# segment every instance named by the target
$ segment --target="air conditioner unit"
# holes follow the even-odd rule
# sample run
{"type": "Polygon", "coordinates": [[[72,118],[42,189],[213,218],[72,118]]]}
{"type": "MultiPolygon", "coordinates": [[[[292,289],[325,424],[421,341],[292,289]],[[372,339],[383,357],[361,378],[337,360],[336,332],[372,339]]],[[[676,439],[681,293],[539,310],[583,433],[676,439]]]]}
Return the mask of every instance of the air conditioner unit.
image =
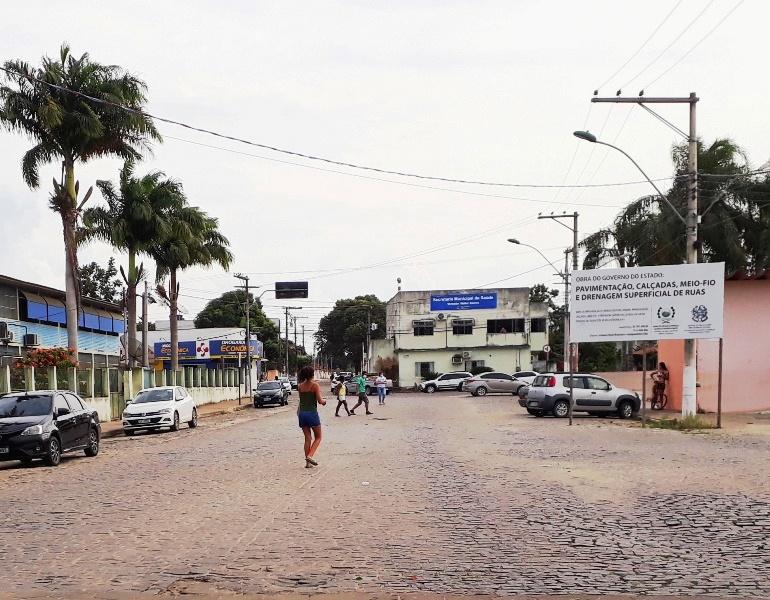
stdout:
{"type": "Polygon", "coordinates": [[[23,345],[26,347],[35,347],[40,345],[39,334],[25,334],[23,337],[23,345]]]}
{"type": "Polygon", "coordinates": [[[462,358],[467,360],[471,358],[471,352],[467,351],[464,351],[462,354],[462,358]]]}
{"type": "Polygon", "coordinates": [[[459,354],[456,354],[452,356],[452,364],[454,365],[458,365],[462,364],[463,360],[463,356],[459,354]]]}

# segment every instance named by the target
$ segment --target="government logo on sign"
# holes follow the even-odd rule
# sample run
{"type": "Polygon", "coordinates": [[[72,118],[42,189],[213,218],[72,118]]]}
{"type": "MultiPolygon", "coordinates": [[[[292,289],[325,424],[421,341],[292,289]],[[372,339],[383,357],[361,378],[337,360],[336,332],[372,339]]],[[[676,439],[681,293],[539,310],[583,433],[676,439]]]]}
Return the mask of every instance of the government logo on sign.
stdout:
{"type": "Polygon", "coordinates": [[[704,305],[696,305],[692,310],[692,320],[696,322],[704,322],[708,320],[708,308],[704,305]]]}
{"type": "Polygon", "coordinates": [[[659,307],[657,311],[657,319],[663,323],[670,323],[675,316],[676,312],[674,307],[659,307]]]}

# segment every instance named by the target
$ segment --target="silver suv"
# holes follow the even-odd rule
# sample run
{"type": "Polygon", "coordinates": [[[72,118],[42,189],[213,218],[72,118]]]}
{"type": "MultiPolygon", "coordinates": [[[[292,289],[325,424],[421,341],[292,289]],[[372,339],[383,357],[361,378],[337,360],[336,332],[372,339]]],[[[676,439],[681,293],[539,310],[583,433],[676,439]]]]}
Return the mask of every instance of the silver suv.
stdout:
{"type": "Polygon", "coordinates": [[[439,375],[434,379],[420,382],[418,386],[418,390],[428,393],[433,393],[440,390],[453,390],[462,391],[463,384],[464,380],[474,376],[468,372],[453,372],[439,375]]]}
{"type": "MultiPolygon", "coordinates": [[[[604,379],[592,374],[575,373],[572,377],[574,384],[573,388],[574,400],[573,412],[584,412],[597,416],[614,414],[626,420],[636,414],[640,408],[641,402],[639,396],[632,390],[616,387],[604,379]]],[[[562,418],[568,416],[570,396],[570,375],[566,373],[551,373],[538,375],[529,389],[526,398],[526,409],[531,415],[542,416],[549,414],[562,418]]]]}
{"type": "Polygon", "coordinates": [[[462,391],[470,392],[473,396],[483,396],[489,393],[504,393],[517,395],[520,388],[528,385],[523,381],[519,381],[511,375],[494,371],[482,373],[469,379],[464,380],[462,391]]]}

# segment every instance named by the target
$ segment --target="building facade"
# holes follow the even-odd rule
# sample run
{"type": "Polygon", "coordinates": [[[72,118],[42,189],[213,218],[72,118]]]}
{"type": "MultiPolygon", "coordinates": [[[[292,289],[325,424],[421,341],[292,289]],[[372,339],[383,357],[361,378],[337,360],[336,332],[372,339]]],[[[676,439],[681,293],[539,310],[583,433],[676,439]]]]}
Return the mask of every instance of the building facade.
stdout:
{"type": "MultiPolygon", "coordinates": [[[[67,317],[64,304],[65,291],[0,275],[0,324],[0,329],[8,331],[10,335],[0,340],[0,365],[9,364],[15,359],[36,348],[67,348],[67,317]]],[[[120,336],[125,330],[123,313],[120,305],[84,297],[81,301],[78,328],[79,363],[84,367],[107,367],[119,365],[121,351],[120,336]]]]}
{"type": "Polygon", "coordinates": [[[436,372],[469,371],[476,367],[487,367],[508,373],[532,369],[548,340],[547,305],[529,302],[529,288],[499,288],[486,290],[400,291],[386,305],[386,339],[372,341],[370,363],[376,369],[389,360],[397,360],[399,387],[411,387],[436,372]]]}

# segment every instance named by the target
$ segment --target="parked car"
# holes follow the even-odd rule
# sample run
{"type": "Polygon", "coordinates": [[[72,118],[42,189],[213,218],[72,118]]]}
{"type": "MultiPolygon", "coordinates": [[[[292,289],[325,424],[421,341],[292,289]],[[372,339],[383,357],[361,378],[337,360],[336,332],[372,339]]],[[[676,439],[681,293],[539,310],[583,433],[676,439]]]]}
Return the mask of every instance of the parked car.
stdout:
{"type": "Polygon", "coordinates": [[[520,388],[517,393],[519,405],[524,408],[528,407],[527,406],[526,401],[527,403],[528,393],[531,386],[526,384],[520,388]]]}
{"type": "Polygon", "coordinates": [[[177,386],[163,386],[144,389],[138,392],[135,397],[126,407],[123,413],[123,429],[126,435],[132,435],[139,430],[157,430],[163,428],[168,428],[173,431],[179,430],[181,422],[186,422],[191,429],[197,427],[198,421],[197,409],[193,399],[184,387],[177,386]]]}
{"type": "Polygon", "coordinates": [[[421,382],[418,386],[418,390],[428,393],[432,393],[443,390],[453,390],[462,391],[463,381],[474,376],[469,372],[459,372],[440,374],[435,378],[421,382]]]}
{"type": "Polygon", "coordinates": [[[98,414],[87,406],[77,394],[67,391],[36,391],[5,394],[0,397],[0,461],[17,460],[29,465],[34,459],[43,459],[49,466],[57,466],[61,460],[62,453],[82,450],[91,458],[99,453],[101,430],[98,414]]]}
{"type": "MultiPolygon", "coordinates": [[[[573,412],[583,412],[595,415],[615,414],[624,419],[632,417],[640,409],[641,401],[638,395],[633,391],[615,386],[601,377],[588,373],[578,373],[573,375],[574,386],[573,390],[574,400],[573,412]]],[[[526,410],[537,417],[551,414],[557,417],[564,417],[568,416],[570,397],[570,375],[566,373],[539,374],[527,392],[526,410]]]]}
{"type": "Polygon", "coordinates": [[[289,395],[291,395],[292,391],[292,385],[289,377],[280,377],[276,380],[278,381],[282,384],[284,389],[286,390],[289,395]]]}
{"type": "Polygon", "coordinates": [[[513,372],[513,377],[519,381],[525,382],[526,384],[531,385],[536,377],[540,374],[534,371],[519,371],[514,373],[513,372]]]}
{"type": "MultiPolygon", "coordinates": [[[[372,395],[377,393],[376,382],[375,384],[376,377],[370,375],[366,380],[365,392],[367,396],[372,395]]],[[[359,386],[355,379],[350,380],[346,380],[345,383],[348,395],[359,393],[359,386]]],[[[393,382],[391,379],[387,379],[386,386],[386,394],[391,394],[393,387],[393,382]]]]}
{"type": "Polygon", "coordinates": [[[268,403],[272,403],[280,405],[287,405],[289,395],[281,381],[268,381],[259,383],[253,395],[253,404],[255,408],[261,407],[268,403]]]}
{"type": "Polygon", "coordinates": [[[504,393],[517,395],[520,388],[526,386],[525,382],[516,380],[513,376],[504,373],[492,371],[483,373],[463,380],[462,390],[470,393],[474,396],[483,396],[489,393],[504,393]]]}
{"type": "Polygon", "coordinates": [[[290,385],[292,389],[297,389],[298,387],[298,380],[297,376],[291,376],[287,379],[289,379],[290,385]]]}

